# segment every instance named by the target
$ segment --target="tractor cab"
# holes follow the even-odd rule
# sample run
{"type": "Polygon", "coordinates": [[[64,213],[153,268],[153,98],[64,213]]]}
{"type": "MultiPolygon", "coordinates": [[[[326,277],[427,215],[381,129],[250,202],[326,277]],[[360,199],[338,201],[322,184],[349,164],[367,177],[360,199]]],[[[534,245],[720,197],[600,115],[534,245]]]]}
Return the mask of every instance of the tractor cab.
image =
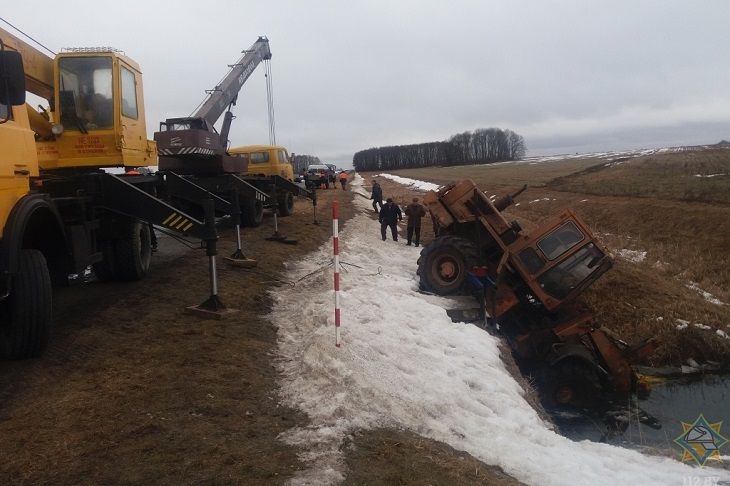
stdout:
{"type": "Polygon", "coordinates": [[[510,247],[511,261],[530,288],[533,294],[550,312],[565,302],[571,300],[594,282],[612,266],[612,261],[598,244],[590,231],[572,211],[566,210],[555,219],[528,235],[524,236],[510,247]]]}

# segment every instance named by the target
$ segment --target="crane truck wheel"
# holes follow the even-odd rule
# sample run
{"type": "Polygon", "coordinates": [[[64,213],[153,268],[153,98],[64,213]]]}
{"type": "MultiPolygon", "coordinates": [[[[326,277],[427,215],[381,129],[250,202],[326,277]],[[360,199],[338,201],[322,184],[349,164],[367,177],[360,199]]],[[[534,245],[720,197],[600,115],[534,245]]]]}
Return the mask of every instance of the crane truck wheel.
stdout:
{"type": "Polygon", "coordinates": [[[542,391],[543,400],[548,407],[559,408],[590,408],[596,405],[601,395],[601,386],[598,378],[593,368],[588,363],[574,360],[560,362],[547,369],[543,378],[542,391]]]}
{"type": "Polygon", "coordinates": [[[99,248],[101,251],[104,259],[100,262],[93,264],[94,273],[96,276],[97,280],[104,282],[113,280],[115,276],[114,253],[114,242],[111,240],[104,240],[99,243],[99,248]]]}
{"type": "Polygon", "coordinates": [[[450,235],[438,237],[422,249],[418,264],[418,274],[420,278],[420,289],[440,295],[450,295],[462,293],[468,293],[466,276],[468,271],[478,262],[478,252],[476,247],[470,240],[450,235]]]}
{"type": "Polygon", "coordinates": [[[152,251],[150,229],[148,224],[139,221],[129,220],[126,224],[125,233],[125,237],[114,241],[114,277],[119,280],[130,281],[140,280],[145,277],[148,272],[150,264],[152,251]]]}
{"type": "Polygon", "coordinates": [[[0,322],[0,351],[5,358],[18,359],[37,357],[43,352],[47,345],[51,331],[52,293],[51,280],[46,260],[43,254],[38,250],[26,249],[20,251],[18,261],[18,272],[14,280],[11,294],[2,305],[2,322],[0,322]]]}
{"type": "Polygon", "coordinates": [[[263,210],[264,212],[263,202],[250,197],[241,199],[241,224],[245,227],[257,227],[263,222],[263,210]]]}
{"type": "Polygon", "coordinates": [[[278,198],[278,203],[279,215],[283,217],[291,215],[293,213],[294,205],[294,197],[291,192],[287,192],[278,198]]]}

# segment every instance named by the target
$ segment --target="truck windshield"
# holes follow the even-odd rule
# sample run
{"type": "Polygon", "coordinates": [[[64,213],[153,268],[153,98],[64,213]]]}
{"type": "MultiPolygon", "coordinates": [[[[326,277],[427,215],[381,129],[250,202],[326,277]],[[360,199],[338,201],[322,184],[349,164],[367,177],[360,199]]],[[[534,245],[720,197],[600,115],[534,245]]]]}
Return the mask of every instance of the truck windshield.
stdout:
{"type": "Polygon", "coordinates": [[[553,260],[559,257],[572,248],[585,238],[582,233],[572,221],[568,221],[541,239],[537,244],[540,249],[549,260],[553,260]]]}
{"type": "Polygon", "coordinates": [[[59,106],[61,122],[66,129],[85,131],[112,128],[114,124],[114,114],[112,72],[112,59],[108,56],[93,56],[89,57],[64,57],[59,60],[60,81],[59,106]]]}
{"type": "Polygon", "coordinates": [[[596,264],[604,258],[605,254],[592,243],[589,243],[557,265],[544,273],[537,278],[540,285],[547,293],[556,298],[562,299],[568,296],[571,292],[589,279],[592,273],[598,271],[600,266],[596,264]]]}

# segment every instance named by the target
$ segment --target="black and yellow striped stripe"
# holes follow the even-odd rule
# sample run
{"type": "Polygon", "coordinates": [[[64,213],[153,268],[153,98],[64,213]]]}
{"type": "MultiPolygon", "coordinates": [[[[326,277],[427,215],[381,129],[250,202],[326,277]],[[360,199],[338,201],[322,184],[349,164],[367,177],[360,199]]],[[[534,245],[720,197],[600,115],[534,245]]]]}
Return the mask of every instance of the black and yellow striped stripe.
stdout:
{"type": "Polygon", "coordinates": [[[162,220],[161,226],[165,226],[178,231],[184,232],[188,230],[193,226],[193,222],[173,211],[163,222],[162,220]]]}

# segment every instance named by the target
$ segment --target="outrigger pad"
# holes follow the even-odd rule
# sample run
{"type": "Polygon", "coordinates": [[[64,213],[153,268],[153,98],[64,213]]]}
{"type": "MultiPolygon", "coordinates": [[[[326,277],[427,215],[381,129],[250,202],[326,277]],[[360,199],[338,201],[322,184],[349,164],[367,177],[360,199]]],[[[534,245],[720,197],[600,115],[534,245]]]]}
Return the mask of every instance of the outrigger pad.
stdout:
{"type": "Polygon", "coordinates": [[[240,311],[237,309],[227,308],[220,300],[217,295],[211,295],[206,301],[196,306],[190,306],[185,308],[185,313],[196,315],[203,318],[220,320],[229,315],[240,311]]]}
{"type": "Polygon", "coordinates": [[[243,268],[253,268],[257,266],[257,260],[247,258],[243,257],[244,258],[230,257],[223,257],[229,264],[229,265],[243,268]]]}
{"type": "Polygon", "coordinates": [[[265,238],[265,240],[270,241],[274,241],[286,244],[294,245],[298,244],[298,240],[288,238],[288,237],[281,235],[275,234],[273,235],[265,238]]]}

